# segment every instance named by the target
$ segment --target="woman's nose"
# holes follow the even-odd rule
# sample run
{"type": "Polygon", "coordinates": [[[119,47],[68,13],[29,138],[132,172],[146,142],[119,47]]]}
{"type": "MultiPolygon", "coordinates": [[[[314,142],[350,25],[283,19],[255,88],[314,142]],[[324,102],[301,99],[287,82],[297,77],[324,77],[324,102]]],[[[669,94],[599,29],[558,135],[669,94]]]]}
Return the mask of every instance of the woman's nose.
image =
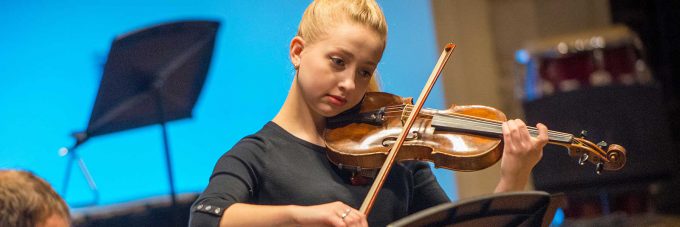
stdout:
{"type": "Polygon", "coordinates": [[[351,90],[355,89],[355,80],[356,74],[355,72],[354,74],[352,70],[346,70],[341,73],[339,80],[340,79],[338,86],[339,86],[341,90],[351,90]]]}

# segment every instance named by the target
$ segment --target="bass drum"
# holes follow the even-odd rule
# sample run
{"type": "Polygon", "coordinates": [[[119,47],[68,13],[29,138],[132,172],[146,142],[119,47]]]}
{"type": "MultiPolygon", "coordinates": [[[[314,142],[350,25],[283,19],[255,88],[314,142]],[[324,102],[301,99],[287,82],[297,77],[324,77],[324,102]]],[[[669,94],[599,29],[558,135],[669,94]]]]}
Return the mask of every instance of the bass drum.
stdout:
{"type": "Polygon", "coordinates": [[[651,74],[646,65],[644,60],[642,45],[637,35],[625,26],[614,26],[608,28],[554,37],[528,43],[525,48],[517,52],[517,60],[521,65],[518,87],[519,93],[523,100],[528,101],[562,92],[567,92],[590,87],[597,87],[613,85],[640,85],[649,84],[652,80],[651,74]]]}

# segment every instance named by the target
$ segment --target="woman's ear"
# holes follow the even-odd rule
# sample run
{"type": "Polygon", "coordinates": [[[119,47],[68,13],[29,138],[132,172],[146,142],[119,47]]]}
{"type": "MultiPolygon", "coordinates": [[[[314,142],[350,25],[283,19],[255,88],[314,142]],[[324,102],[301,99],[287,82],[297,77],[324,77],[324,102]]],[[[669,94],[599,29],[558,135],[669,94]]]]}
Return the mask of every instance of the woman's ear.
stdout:
{"type": "Polygon", "coordinates": [[[299,68],[301,60],[301,54],[304,48],[305,42],[303,38],[299,36],[295,36],[291,41],[290,46],[290,50],[289,55],[290,53],[291,62],[296,70],[299,68]]]}

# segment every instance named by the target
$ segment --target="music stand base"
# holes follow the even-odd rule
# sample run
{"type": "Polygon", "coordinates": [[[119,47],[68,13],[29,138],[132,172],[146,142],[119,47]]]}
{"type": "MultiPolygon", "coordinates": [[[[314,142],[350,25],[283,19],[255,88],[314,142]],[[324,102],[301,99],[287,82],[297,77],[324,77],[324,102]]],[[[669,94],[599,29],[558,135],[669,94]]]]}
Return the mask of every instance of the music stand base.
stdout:
{"type": "Polygon", "coordinates": [[[76,152],[77,145],[76,145],[69,149],[65,148],[60,149],[60,155],[63,156],[68,155],[68,162],[67,162],[65,175],[62,186],[62,196],[65,197],[67,196],[68,185],[70,181],[70,178],[72,167],[77,160],[80,171],[87,182],[90,189],[93,195],[93,200],[89,202],[82,204],[74,205],[71,207],[81,207],[94,205],[98,204],[99,200],[99,192],[97,188],[96,184],[87,167],[83,159],[78,156],[76,152]]]}

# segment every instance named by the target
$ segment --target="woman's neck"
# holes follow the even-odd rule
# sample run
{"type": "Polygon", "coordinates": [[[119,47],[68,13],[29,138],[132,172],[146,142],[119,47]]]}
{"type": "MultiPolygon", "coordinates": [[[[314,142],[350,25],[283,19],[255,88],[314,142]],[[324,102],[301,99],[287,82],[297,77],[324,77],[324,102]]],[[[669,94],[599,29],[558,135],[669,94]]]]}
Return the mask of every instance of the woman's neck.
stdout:
{"type": "Polygon", "coordinates": [[[294,79],[285,102],[278,113],[272,121],[277,124],[288,132],[297,137],[304,140],[321,146],[325,146],[325,144],[322,136],[325,125],[325,118],[312,110],[306,103],[299,90],[296,79],[294,79]]]}

